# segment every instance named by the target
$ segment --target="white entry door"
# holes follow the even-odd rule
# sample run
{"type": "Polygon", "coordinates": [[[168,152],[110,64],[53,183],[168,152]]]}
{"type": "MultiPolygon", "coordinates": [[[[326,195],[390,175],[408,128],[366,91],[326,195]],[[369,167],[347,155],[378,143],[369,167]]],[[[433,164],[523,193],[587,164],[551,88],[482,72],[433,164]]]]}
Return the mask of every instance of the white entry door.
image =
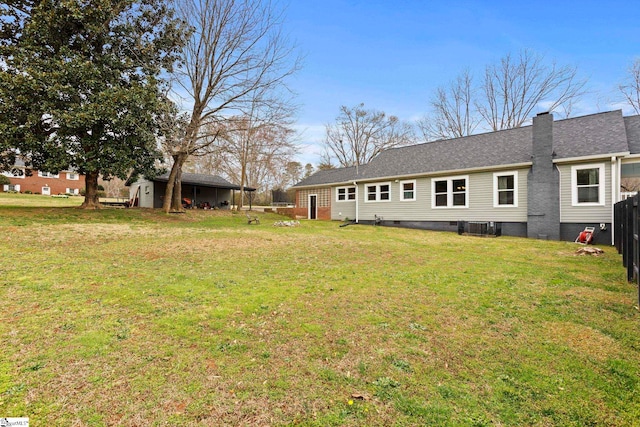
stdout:
{"type": "Polygon", "coordinates": [[[42,187],[42,195],[50,195],[50,187],[46,186],[44,187],[42,187]]]}

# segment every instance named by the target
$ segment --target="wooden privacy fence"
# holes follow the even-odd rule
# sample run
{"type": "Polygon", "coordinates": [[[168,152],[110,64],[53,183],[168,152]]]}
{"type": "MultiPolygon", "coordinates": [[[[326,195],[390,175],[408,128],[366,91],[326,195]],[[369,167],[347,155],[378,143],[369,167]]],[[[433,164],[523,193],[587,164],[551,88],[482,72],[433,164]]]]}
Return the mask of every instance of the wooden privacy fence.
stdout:
{"type": "Polygon", "coordinates": [[[636,195],[614,204],[614,239],[616,248],[618,253],[622,254],[623,264],[627,272],[627,280],[634,283],[639,286],[638,297],[638,302],[640,307],[640,245],[639,241],[640,217],[638,207],[640,195],[636,195]]]}

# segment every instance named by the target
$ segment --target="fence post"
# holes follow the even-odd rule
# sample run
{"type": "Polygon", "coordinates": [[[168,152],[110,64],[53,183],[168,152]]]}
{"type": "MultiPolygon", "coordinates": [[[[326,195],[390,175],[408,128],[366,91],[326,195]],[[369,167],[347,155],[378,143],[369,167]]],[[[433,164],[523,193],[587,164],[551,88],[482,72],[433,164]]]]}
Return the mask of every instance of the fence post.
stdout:
{"type": "Polygon", "coordinates": [[[622,254],[623,267],[626,267],[628,282],[633,282],[638,288],[638,307],[640,307],[640,203],[640,196],[638,194],[614,205],[615,225],[614,233],[616,249],[622,254]]]}
{"type": "Polygon", "coordinates": [[[634,198],[630,198],[626,200],[625,225],[625,245],[623,259],[624,257],[624,264],[627,269],[627,280],[632,282],[633,276],[633,254],[634,232],[633,217],[634,219],[634,198]]]}
{"type": "Polygon", "coordinates": [[[620,255],[622,252],[622,247],[621,243],[622,235],[623,205],[617,202],[614,206],[614,229],[613,229],[615,248],[620,255]]]}
{"type": "Polygon", "coordinates": [[[638,287],[638,303],[640,308],[640,237],[639,239],[640,231],[640,196],[636,194],[633,198],[633,222],[634,226],[633,243],[633,278],[635,283],[638,287]]]}

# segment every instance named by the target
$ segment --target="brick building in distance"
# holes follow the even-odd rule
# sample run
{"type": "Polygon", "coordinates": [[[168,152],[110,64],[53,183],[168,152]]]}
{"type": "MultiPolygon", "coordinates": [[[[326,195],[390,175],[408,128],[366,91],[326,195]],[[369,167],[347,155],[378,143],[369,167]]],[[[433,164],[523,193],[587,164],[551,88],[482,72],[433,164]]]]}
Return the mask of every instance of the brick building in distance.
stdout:
{"type": "Polygon", "coordinates": [[[10,184],[1,186],[3,191],[16,191],[22,193],[30,192],[36,194],[50,195],[67,194],[79,195],[81,191],[85,188],[85,176],[71,170],[65,170],[55,174],[36,170],[32,170],[30,176],[27,176],[26,168],[23,162],[17,160],[15,165],[8,171],[4,171],[0,173],[9,178],[10,184]]]}

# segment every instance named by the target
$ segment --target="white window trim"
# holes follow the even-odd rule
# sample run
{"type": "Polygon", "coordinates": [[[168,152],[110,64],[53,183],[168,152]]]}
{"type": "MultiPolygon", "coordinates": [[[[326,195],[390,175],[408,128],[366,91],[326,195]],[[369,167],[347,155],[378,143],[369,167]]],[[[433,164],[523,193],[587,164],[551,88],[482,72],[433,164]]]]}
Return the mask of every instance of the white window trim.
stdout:
{"type": "Polygon", "coordinates": [[[13,168],[10,170],[1,172],[1,174],[7,177],[14,179],[25,179],[26,174],[23,168],[13,168]],[[13,170],[19,170],[21,171],[21,175],[17,175],[13,174],[13,170]]]}
{"type": "Polygon", "coordinates": [[[79,174],[77,173],[73,173],[67,172],[66,175],[66,179],[69,180],[78,181],[79,179],[79,174]],[[75,178],[70,177],[72,176],[75,176],[75,178]]]}
{"type": "Polygon", "coordinates": [[[417,181],[415,180],[405,180],[399,182],[400,201],[416,201],[417,199],[417,181]],[[413,198],[404,198],[404,187],[403,189],[405,183],[412,183],[413,185],[413,198]]]}
{"type": "Polygon", "coordinates": [[[469,207],[469,200],[470,190],[469,179],[469,175],[462,175],[460,176],[440,177],[431,179],[431,187],[432,191],[431,204],[432,209],[465,209],[469,207]],[[458,180],[463,178],[465,181],[465,206],[453,206],[453,189],[452,180],[458,180]],[[447,206],[436,206],[436,200],[435,183],[438,181],[447,181],[447,206]]]}
{"type": "Polygon", "coordinates": [[[355,186],[348,186],[344,187],[336,187],[336,202],[354,202],[356,197],[355,186]],[[339,196],[339,190],[342,190],[340,189],[344,189],[345,193],[345,199],[340,201],[339,196]],[[353,192],[354,197],[353,199],[349,199],[349,191],[350,187],[354,189],[354,194],[353,192]]]}
{"type": "Polygon", "coordinates": [[[599,163],[597,164],[589,164],[575,165],[571,167],[571,184],[572,206],[588,207],[589,206],[605,206],[605,192],[606,184],[605,167],[604,163],[599,163]],[[578,202],[577,179],[577,171],[585,169],[599,169],[599,202],[596,203],[592,202],[584,202],[580,203],[578,202]]]}
{"type": "Polygon", "coordinates": [[[382,183],[370,184],[365,184],[365,192],[364,199],[365,203],[375,203],[379,202],[386,203],[392,201],[392,188],[390,182],[380,182],[382,183]],[[389,189],[389,198],[386,200],[380,200],[380,187],[386,185],[387,185],[389,189]],[[375,191],[376,199],[374,200],[368,200],[369,191],[367,190],[371,187],[376,187],[376,193],[375,191]]]}
{"type": "Polygon", "coordinates": [[[494,200],[494,208],[507,208],[518,207],[518,171],[508,171],[506,172],[497,172],[493,174],[494,200]],[[498,178],[505,176],[514,176],[514,204],[499,204],[499,199],[498,178]]]}
{"type": "Polygon", "coordinates": [[[55,178],[53,179],[59,178],[59,174],[51,174],[47,172],[44,172],[48,175],[43,175],[43,173],[42,171],[38,171],[38,177],[49,178],[55,178]]]}

